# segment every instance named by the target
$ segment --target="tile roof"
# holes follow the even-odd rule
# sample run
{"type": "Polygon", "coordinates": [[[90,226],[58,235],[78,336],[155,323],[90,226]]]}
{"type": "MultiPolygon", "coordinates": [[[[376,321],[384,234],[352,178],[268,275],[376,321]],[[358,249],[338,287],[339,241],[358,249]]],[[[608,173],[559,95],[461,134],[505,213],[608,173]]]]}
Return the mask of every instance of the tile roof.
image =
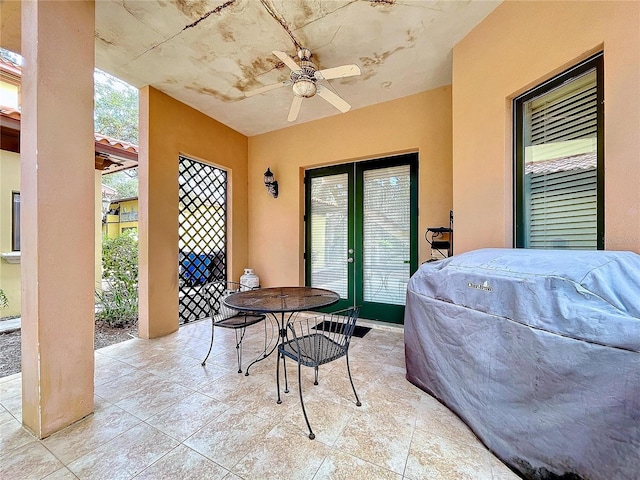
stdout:
{"type": "MultiPolygon", "coordinates": [[[[120,170],[137,167],[137,162],[139,150],[137,145],[94,132],[96,160],[96,168],[101,170],[105,173],[111,173],[120,170]]],[[[0,105],[0,125],[2,126],[3,136],[13,132],[16,144],[8,149],[19,152],[18,137],[21,125],[21,111],[0,105]]]]}
{"type": "MultiPolygon", "coordinates": [[[[120,170],[136,167],[139,150],[137,145],[95,132],[94,132],[96,159],[95,167],[106,173],[111,173],[120,170]]],[[[14,108],[0,105],[0,121],[3,131],[3,135],[12,135],[11,146],[7,142],[4,148],[8,148],[19,153],[19,138],[21,115],[20,111],[14,108]]],[[[21,67],[0,57],[0,73],[5,81],[11,78],[18,82],[21,77],[21,67]]]]}
{"type": "Polygon", "coordinates": [[[540,161],[534,162],[530,162],[525,165],[525,174],[548,174],[562,171],[581,170],[585,170],[597,167],[597,154],[593,152],[591,153],[586,153],[540,161]]]}

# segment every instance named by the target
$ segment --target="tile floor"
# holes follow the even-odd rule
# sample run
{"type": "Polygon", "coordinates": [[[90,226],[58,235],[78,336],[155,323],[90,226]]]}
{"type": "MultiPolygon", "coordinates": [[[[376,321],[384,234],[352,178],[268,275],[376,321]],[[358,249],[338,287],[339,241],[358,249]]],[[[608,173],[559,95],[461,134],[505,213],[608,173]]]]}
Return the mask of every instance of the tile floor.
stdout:
{"type": "MultiPolygon", "coordinates": [[[[296,367],[288,364],[290,394],[283,394],[283,404],[276,405],[275,354],[254,366],[249,376],[237,373],[232,331],[217,329],[213,353],[205,368],[200,365],[209,345],[210,323],[206,320],[184,326],[173,335],[150,341],[135,339],[98,350],[95,354],[95,414],[41,441],[21,429],[21,374],[0,378],[0,479],[227,479],[355,479],[506,480],[519,478],[478,442],[473,433],[444,406],[405,380],[403,331],[399,328],[377,326],[363,338],[353,338],[350,350],[351,367],[362,407],[355,406],[343,358],[320,368],[320,385],[313,386],[313,369],[303,368],[303,392],[316,440],[309,440],[298,400],[296,367]]],[[[258,354],[262,342],[262,325],[256,325],[246,334],[245,361],[258,354]]]]}

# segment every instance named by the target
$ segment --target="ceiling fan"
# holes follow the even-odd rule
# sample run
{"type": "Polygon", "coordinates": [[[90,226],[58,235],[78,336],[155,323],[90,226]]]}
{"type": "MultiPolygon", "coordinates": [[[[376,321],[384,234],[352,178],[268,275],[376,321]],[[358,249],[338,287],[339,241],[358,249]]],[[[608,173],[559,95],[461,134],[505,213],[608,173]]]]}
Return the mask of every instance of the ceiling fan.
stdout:
{"type": "Polygon", "coordinates": [[[316,66],[310,59],[312,55],[310,49],[302,48],[298,50],[299,64],[294,61],[289,55],[281,51],[271,52],[280,59],[291,70],[290,79],[245,93],[246,98],[257,95],[285,86],[292,86],[294,96],[287,119],[290,123],[297,119],[303,99],[312,97],[317,94],[343,113],[350,111],[351,105],[331,90],[317,81],[361,75],[360,68],[354,64],[345,65],[321,70],[317,70],[316,66]]]}

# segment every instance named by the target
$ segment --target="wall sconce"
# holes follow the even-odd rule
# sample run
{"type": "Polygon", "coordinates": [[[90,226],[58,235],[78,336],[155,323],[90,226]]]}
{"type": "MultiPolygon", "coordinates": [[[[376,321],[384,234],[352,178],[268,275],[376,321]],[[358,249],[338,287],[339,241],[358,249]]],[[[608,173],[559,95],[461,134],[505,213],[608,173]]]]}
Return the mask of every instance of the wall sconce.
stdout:
{"type": "Polygon", "coordinates": [[[264,183],[267,190],[270,195],[274,198],[278,198],[278,182],[274,180],[274,175],[270,170],[269,166],[264,174],[264,183]]]}

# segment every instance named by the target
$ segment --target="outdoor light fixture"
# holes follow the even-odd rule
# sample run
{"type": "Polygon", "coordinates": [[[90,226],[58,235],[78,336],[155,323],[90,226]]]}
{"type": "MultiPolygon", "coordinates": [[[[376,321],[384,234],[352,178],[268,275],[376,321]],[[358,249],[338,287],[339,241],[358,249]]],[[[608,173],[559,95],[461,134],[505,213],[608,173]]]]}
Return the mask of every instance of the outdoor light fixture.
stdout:
{"type": "Polygon", "coordinates": [[[264,183],[266,188],[268,192],[272,197],[277,198],[278,196],[278,182],[274,180],[274,175],[270,170],[269,166],[264,174],[264,183]]]}

